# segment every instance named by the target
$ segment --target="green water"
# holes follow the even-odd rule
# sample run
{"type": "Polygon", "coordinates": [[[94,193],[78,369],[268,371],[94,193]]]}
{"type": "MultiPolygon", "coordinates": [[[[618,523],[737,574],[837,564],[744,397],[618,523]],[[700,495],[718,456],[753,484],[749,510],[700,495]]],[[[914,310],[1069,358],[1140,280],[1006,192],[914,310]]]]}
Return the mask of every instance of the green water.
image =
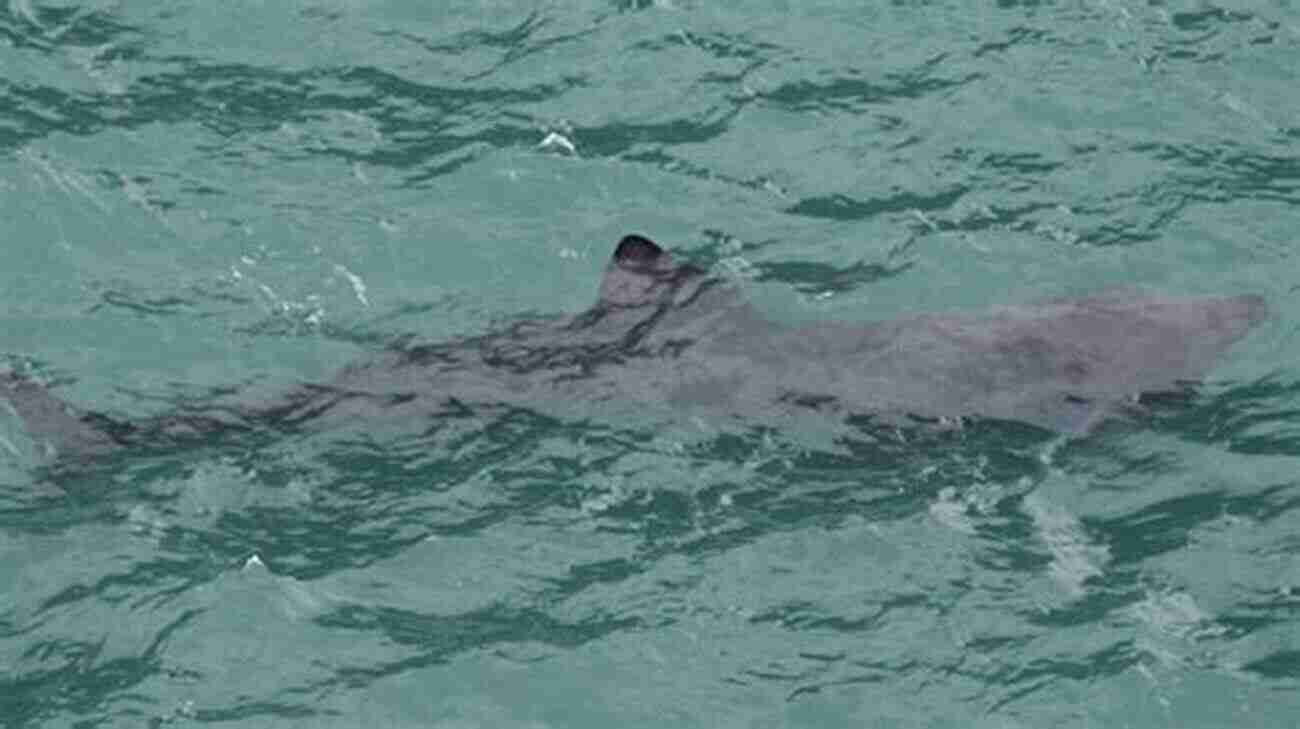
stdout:
{"type": "Polygon", "coordinates": [[[32,473],[17,421],[0,413],[0,631],[0,726],[479,727],[1293,727],[1300,723],[1300,390],[1297,385],[1300,198],[1300,6],[1290,0],[998,2],[378,2],[82,3],[9,0],[0,15],[0,364],[35,372],[71,401],[121,418],[159,412],[228,385],[265,389],[315,380],[399,335],[430,341],[483,330],[522,315],[586,308],[615,240],[637,230],[734,279],[772,317],[789,320],[885,318],[917,310],[962,309],[1118,288],[1177,293],[1263,293],[1276,315],[1227,357],[1193,399],[1069,442],[1012,424],[981,424],[911,440],[800,424],[687,419],[660,430],[628,417],[573,417],[523,411],[450,423],[426,438],[366,429],[128,459],[95,477],[56,486],[32,473]]]}

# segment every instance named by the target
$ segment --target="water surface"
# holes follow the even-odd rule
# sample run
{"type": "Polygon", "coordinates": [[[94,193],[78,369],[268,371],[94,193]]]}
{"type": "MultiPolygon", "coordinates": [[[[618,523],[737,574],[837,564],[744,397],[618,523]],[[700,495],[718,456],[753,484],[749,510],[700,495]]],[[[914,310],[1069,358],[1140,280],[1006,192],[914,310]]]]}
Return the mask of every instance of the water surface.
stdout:
{"type": "Polygon", "coordinates": [[[430,341],[589,304],[614,241],[635,229],[736,280],[774,318],[860,320],[1115,289],[1267,295],[1276,316],[1233,351],[1196,396],[1074,441],[1003,422],[921,434],[830,424],[512,411],[439,423],[416,433],[367,428],[128,459],[92,476],[55,486],[27,470],[30,444],[6,414],[0,477],[0,724],[5,726],[906,727],[1290,727],[1300,722],[1300,423],[1295,253],[1300,220],[1300,6],[1281,0],[1225,2],[668,2],[50,2],[11,0],[0,9],[0,344],[5,363],[54,381],[67,399],[122,417],[161,412],[236,385],[263,391],[315,379],[400,336],[430,341]]]}

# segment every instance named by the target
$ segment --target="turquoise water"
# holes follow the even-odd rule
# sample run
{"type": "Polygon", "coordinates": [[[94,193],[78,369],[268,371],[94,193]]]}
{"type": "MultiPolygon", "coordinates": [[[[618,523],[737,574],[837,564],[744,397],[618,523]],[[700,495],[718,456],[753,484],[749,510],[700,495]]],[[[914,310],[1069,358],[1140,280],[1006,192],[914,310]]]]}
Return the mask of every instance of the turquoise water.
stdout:
{"type": "Polygon", "coordinates": [[[1233,350],[1193,399],[1073,440],[994,422],[908,439],[817,424],[686,418],[673,422],[522,411],[446,423],[425,437],[366,428],[124,460],[106,473],[55,485],[33,473],[19,425],[0,420],[0,726],[751,727],[1293,727],[1300,723],[1300,306],[1300,6],[1292,2],[694,2],[687,0],[525,3],[470,2],[82,3],[8,0],[0,19],[0,356],[54,383],[67,400],[122,418],[160,412],[232,385],[260,391],[316,380],[400,335],[426,342],[590,304],[613,242],[638,230],[733,278],[775,319],[849,321],[1123,288],[1176,293],[1263,293],[1276,316],[1233,350]]]}

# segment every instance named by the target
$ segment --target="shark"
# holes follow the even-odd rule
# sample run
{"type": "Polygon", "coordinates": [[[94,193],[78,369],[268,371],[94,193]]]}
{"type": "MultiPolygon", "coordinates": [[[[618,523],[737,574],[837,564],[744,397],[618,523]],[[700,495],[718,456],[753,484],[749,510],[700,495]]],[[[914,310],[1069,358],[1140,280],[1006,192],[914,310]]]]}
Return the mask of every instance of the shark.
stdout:
{"type": "Polygon", "coordinates": [[[378,418],[412,424],[518,406],[583,414],[607,403],[763,419],[799,412],[827,418],[871,417],[946,424],[972,418],[1014,421],[1071,436],[1087,434],[1101,422],[1129,410],[1139,395],[1181,391],[1205,376],[1227,350],[1269,315],[1265,298],[1254,294],[1176,297],[1125,292],[998,306],[983,312],[920,313],[886,321],[777,323],[754,309],[735,282],[678,259],[647,236],[623,236],[607,263],[594,305],[577,314],[519,320],[492,331],[435,343],[394,345],[341,369],[330,381],[295,385],[271,397],[134,419],[117,417],[67,403],[36,379],[11,371],[0,374],[0,403],[16,415],[47,461],[75,465],[131,449],[196,444],[230,433],[274,433],[316,430],[378,418]]]}

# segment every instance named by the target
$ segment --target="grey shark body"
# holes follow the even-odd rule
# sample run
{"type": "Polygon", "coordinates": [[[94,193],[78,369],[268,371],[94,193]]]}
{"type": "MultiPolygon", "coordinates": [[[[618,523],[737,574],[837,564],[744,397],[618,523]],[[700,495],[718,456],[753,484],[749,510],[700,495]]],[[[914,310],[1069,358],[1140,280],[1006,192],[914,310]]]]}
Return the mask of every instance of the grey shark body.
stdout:
{"type": "Polygon", "coordinates": [[[1119,294],[1001,307],[985,313],[924,314],[883,322],[793,326],[771,323],[748,305],[734,286],[678,261],[641,235],[622,239],[606,270],[596,305],[577,316],[526,321],[486,335],[387,351],[341,371],[330,383],[301,386],[271,400],[225,406],[202,413],[177,413],[129,422],[68,406],[36,382],[12,374],[0,376],[0,390],[34,439],[61,461],[82,461],[131,447],[198,441],[224,433],[317,429],[374,417],[410,422],[501,407],[558,408],[579,412],[610,403],[761,418],[793,412],[932,419],[972,416],[1018,421],[1069,434],[1083,433],[1141,394],[1177,390],[1207,373],[1222,354],[1266,316],[1265,300],[1255,295],[1180,298],[1119,294]]]}

